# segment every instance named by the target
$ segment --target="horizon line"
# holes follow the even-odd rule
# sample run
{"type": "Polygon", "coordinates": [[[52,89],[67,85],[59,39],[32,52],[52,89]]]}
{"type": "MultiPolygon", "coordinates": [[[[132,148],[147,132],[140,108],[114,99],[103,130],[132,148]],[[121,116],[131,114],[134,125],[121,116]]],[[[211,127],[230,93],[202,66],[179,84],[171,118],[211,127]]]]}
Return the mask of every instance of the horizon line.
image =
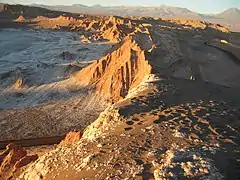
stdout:
{"type": "Polygon", "coordinates": [[[204,14],[209,15],[214,14],[218,14],[230,9],[238,9],[240,12],[240,8],[236,7],[225,8],[225,9],[219,12],[198,12],[185,7],[173,5],[164,4],[154,5],[143,5],[145,4],[138,5],[132,4],[110,5],[105,5],[99,4],[87,5],[82,3],[80,4],[49,4],[31,3],[10,3],[0,2],[0,4],[4,4],[17,5],[36,5],[53,6],[68,6],[81,5],[89,7],[99,6],[104,7],[147,7],[158,7],[162,6],[173,7],[186,9],[192,12],[194,12],[200,14],[204,14]]]}

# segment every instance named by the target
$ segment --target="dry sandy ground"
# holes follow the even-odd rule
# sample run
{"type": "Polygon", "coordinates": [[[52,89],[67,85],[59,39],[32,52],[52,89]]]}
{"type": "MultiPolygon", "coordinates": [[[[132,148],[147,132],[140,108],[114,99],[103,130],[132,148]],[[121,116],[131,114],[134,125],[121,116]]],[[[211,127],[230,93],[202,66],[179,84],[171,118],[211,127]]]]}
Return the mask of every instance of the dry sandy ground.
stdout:
{"type": "Polygon", "coordinates": [[[148,90],[143,90],[138,96],[127,99],[104,111],[95,122],[86,129],[83,136],[83,140],[76,144],[71,146],[60,147],[37,160],[35,164],[22,174],[22,179],[37,179],[41,177],[45,179],[121,179],[125,178],[130,179],[177,179],[181,178],[186,179],[238,179],[240,174],[239,169],[239,117],[240,115],[238,89],[235,90],[216,85],[192,81],[178,79],[163,80],[150,83],[152,91],[148,90]]]}
{"type": "MultiPolygon", "coordinates": [[[[72,89],[72,85],[70,89],[63,89],[63,93],[58,91],[61,90],[60,86],[56,86],[57,90],[55,93],[53,93],[54,96],[52,100],[48,98],[48,102],[46,102],[41,105],[34,107],[30,107],[22,109],[18,109],[0,110],[1,136],[0,140],[11,140],[32,138],[41,137],[61,136],[74,129],[81,130],[92,122],[98,117],[99,113],[103,111],[106,105],[101,99],[101,98],[89,89],[82,89],[78,87],[77,89],[72,89]]],[[[51,95],[51,91],[49,92],[44,91],[44,94],[38,94],[41,96],[37,99],[42,99],[46,96],[51,95]]],[[[67,82],[67,87],[72,83],[67,82]]],[[[37,98],[37,95],[34,97],[37,98]]]]}

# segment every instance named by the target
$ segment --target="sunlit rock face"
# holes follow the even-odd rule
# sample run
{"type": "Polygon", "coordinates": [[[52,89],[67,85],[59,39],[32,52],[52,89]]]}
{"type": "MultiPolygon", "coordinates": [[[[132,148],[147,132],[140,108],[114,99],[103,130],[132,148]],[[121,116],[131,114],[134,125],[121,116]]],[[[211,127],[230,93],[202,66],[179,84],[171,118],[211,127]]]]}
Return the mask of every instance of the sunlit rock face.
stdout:
{"type": "Polygon", "coordinates": [[[151,68],[146,59],[145,54],[149,49],[150,51],[153,45],[148,34],[135,33],[128,36],[121,42],[115,45],[106,56],[95,62],[91,65],[85,68],[78,73],[73,76],[81,82],[86,85],[92,85],[96,86],[96,90],[102,94],[108,96],[114,100],[118,100],[125,97],[128,93],[129,90],[137,86],[146,79],[151,72],[151,68]]]}

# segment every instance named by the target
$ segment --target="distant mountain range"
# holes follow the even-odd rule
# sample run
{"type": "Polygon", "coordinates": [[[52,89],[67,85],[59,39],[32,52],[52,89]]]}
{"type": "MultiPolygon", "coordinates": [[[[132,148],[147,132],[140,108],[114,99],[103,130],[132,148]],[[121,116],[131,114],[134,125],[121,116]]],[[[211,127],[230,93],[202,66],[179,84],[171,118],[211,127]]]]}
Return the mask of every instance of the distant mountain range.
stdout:
{"type": "Polygon", "coordinates": [[[74,13],[80,13],[94,15],[107,15],[126,16],[147,17],[170,18],[175,18],[192,19],[210,22],[220,24],[228,27],[231,31],[235,31],[240,32],[240,10],[236,8],[232,8],[218,14],[204,14],[193,12],[186,8],[167,6],[165,5],[148,7],[138,6],[102,6],[100,5],[88,6],[80,4],[76,4],[67,6],[63,5],[59,5],[53,6],[37,4],[32,4],[29,6],[39,7],[47,9],[56,11],[60,11],[74,13]]]}
{"type": "Polygon", "coordinates": [[[239,21],[240,14],[240,10],[237,8],[231,8],[217,15],[218,17],[230,20],[237,20],[239,21]]]}
{"type": "Polygon", "coordinates": [[[84,13],[98,15],[106,15],[129,16],[143,16],[141,17],[148,16],[154,17],[173,18],[196,19],[198,20],[207,21],[224,25],[231,29],[233,31],[240,31],[240,10],[236,8],[232,8],[225,11],[219,14],[202,14],[191,11],[189,9],[185,8],[168,6],[164,5],[148,7],[138,6],[107,6],[109,7],[99,5],[89,6],[84,5],[80,4],[76,4],[68,6],[62,5],[51,6],[35,4],[30,5],[34,6],[46,8],[52,10],[62,11],[76,13],[84,13]]]}

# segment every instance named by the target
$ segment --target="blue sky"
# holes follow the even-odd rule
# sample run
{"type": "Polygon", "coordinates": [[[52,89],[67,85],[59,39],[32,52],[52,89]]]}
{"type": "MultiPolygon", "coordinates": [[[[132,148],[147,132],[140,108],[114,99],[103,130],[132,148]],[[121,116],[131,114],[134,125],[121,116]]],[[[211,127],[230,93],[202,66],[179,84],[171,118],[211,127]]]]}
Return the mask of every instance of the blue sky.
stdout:
{"type": "Polygon", "coordinates": [[[0,2],[12,3],[27,4],[36,3],[40,4],[55,5],[64,5],[79,4],[92,5],[96,4],[107,5],[141,5],[148,6],[146,5],[152,6],[164,4],[169,5],[183,7],[190,9],[190,10],[202,13],[217,13],[232,7],[235,7],[240,8],[240,0],[116,0],[118,1],[110,0],[0,0],[0,2]]]}

